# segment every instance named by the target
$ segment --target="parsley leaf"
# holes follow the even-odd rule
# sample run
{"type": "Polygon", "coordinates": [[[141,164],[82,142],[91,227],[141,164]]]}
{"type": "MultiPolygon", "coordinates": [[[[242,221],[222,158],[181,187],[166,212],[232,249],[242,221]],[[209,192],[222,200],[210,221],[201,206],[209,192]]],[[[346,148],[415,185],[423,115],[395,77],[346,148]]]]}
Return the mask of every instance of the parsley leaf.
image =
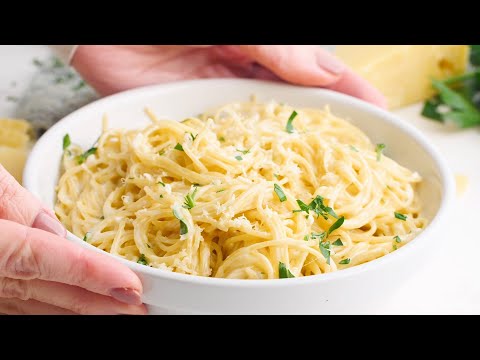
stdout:
{"type": "Polygon", "coordinates": [[[382,153],[386,146],[384,145],[386,144],[379,143],[381,144],[377,144],[375,149],[377,156],[377,161],[380,161],[382,153]]]}
{"type": "Polygon", "coordinates": [[[398,235],[394,237],[394,240],[398,243],[400,243],[402,241],[400,237],[398,235]]]}
{"type": "Polygon", "coordinates": [[[320,251],[326,260],[327,264],[330,264],[330,242],[326,241],[328,242],[321,242],[319,243],[319,247],[320,251]]]}
{"type": "Polygon", "coordinates": [[[185,199],[183,207],[187,209],[192,209],[195,205],[195,196],[198,189],[196,186],[195,189],[192,194],[187,194],[185,197],[185,199]]]}
{"type": "Polygon", "coordinates": [[[240,152],[245,155],[249,153],[250,153],[250,149],[244,150],[236,149],[236,151],[240,152]]]}
{"type": "Polygon", "coordinates": [[[89,156],[95,154],[97,150],[97,148],[95,147],[93,147],[89,149],[82,154],[78,156],[77,157],[77,162],[79,165],[84,163],[89,156]]]}
{"type": "Polygon", "coordinates": [[[290,116],[287,122],[286,127],[286,131],[289,133],[293,133],[294,131],[293,125],[293,121],[297,115],[298,115],[296,111],[293,111],[290,116]]]}
{"type": "Polygon", "coordinates": [[[285,278],[295,278],[295,277],[286,266],[284,263],[280,262],[279,263],[279,277],[280,279],[285,278]]]}
{"type": "Polygon", "coordinates": [[[178,142],[174,148],[176,150],[180,151],[184,151],[183,146],[179,143],[178,142]]]}
{"type": "Polygon", "coordinates": [[[442,100],[444,104],[449,106],[450,110],[442,115],[444,121],[451,121],[461,128],[465,128],[480,124],[480,112],[471,101],[456,91],[447,86],[444,82],[434,80],[432,83],[433,87],[438,90],[440,99],[442,100]]]}
{"type": "Polygon", "coordinates": [[[68,132],[63,138],[63,150],[65,150],[71,145],[71,141],[68,132]]]}
{"type": "Polygon", "coordinates": [[[343,224],[345,219],[343,216],[339,218],[335,223],[331,225],[327,232],[327,236],[328,236],[334,231],[341,227],[343,224]]]}
{"type": "Polygon", "coordinates": [[[198,135],[197,133],[197,135],[193,135],[193,133],[189,132],[191,133],[189,133],[192,139],[192,142],[195,141],[195,140],[198,135]]]}
{"type": "Polygon", "coordinates": [[[476,66],[480,66],[480,45],[470,45],[471,50],[470,53],[470,61],[472,65],[476,66]]]}
{"type": "Polygon", "coordinates": [[[359,152],[359,151],[355,146],[351,145],[349,145],[350,149],[355,152],[359,152]]]}
{"type": "Polygon", "coordinates": [[[161,182],[163,181],[158,181],[157,184],[162,185],[160,186],[165,187],[165,183],[161,182]]]}
{"type": "Polygon", "coordinates": [[[335,242],[332,243],[332,245],[337,246],[343,246],[343,243],[339,237],[335,242]]]}
{"type": "Polygon", "coordinates": [[[329,217],[326,215],[330,215],[337,219],[339,218],[332,208],[324,205],[323,201],[324,199],[318,194],[312,201],[309,205],[306,204],[302,201],[297,199],[296,201],[300,208],[299,210],[293,210],[293,212],[298,212],[305,211],[308,215],[310,210],[317,214],[317,217],[322,216],[325,220],[329,217]]]}
{"type": "Polygon", "coordinates": [[[349,264],[350,262],[350,258],[347,258],[342,260],[338,263],[341,264],[349,264]]]}
{"type": "Polygon", "coordinates": [[[183,235],[188,233],[188,228],[187,224],[186,224],[181,216],[181,215],[175,208],[173,211],[174,216],[180,221],[180,235],[183,235]]]}
{"type": "Polygon", "coordinates": [[[77,91],[81,89],[86,86],[86,84],[84,80],[81,80],[76,86],[72,87],[73,92],[74,91],[77,91]]]}
{"type": "Polygon", "coordinates": [[[407,218],[407,216],[403,214],[396,212],[394,212],[395,219],[396,217],[397,219],[405,221],[407,218]]]}
{"type": "Polygon", "coordinates": [[[281,203],[287,200],[287,198],[282,189],[278,184],[274,184],[274,190],[278,197],[281,203]]]}
{"type": "Polygon", "coordinates": [[[235,156],[235,159],[239,161],[242,161],[244,159],[240,156],[235,156]]]}
{"type": "Polygon", "coordinates": [[[305,235],[303,239],[305,240],[303,241],[309,241],[309,236],[307,235],[305,235]]]}
{"type": "Polygon", "coordinates": [[[148,265],[148,262],[144,254],[141,254],[137,262],[138,264],[147,265],[148,265]]]}
{"type": "Polygon", "coordinates": [[[87,241],[90,237],[91,233],[89,232],[87,232],[83,238],[83,241],[87,242],[87,241]]]}
{"type": "Polygon", "coordinates": [[[225,142],[225,138],[222,136],[217,139],[221,142],[225,142]]]}

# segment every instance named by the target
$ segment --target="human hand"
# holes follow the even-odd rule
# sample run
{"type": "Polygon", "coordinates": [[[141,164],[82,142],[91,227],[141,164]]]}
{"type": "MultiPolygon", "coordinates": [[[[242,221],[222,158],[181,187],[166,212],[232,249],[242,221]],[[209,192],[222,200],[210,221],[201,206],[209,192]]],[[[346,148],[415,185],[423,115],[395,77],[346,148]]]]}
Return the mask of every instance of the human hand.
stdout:
{"type": "Polygon", "coordinates": [[[87,82],[102,95],[107,95],[139,86],[182,80],[200,78],[232,77],[249,78],[284,81],[299,85],[324,87],[351,95],[385,108],[386,101],[382,94],[366,81],[355,74],[330,53],[318,46],[290,45],[191,46],[140,45],[81,45],[74,54],[72,64],[87,82]]]}
{"type": "Polygon", "coordinates": [[[87,250],[64,239],[66,231],[51,211],[42,206],[39,200],[18,184],[12,176],[0,165],[0,313],[9,314],[145,314],[146,310],[140,299],[142,284],[136,275],[126,267],[108,256],[87,250]]]}

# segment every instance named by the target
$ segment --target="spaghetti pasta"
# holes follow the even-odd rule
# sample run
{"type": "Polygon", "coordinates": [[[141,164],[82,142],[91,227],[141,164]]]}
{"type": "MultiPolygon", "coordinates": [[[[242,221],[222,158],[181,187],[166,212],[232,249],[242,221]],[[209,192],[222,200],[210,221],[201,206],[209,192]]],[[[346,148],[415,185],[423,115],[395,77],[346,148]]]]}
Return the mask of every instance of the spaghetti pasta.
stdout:
{"type": "Polygon", "coordinates": [[[259,103],[254,100],[247,102],[229,104],[196,117],[190,117],[181,122],[157,119],[150,110],[146,110],[153,123],[140,130],[108,129],[106,125],[95,147],[84,153],[78,145],[70,145],[63,154],[63,172],[57,187],[56,213],[60,220],[71,232],[100,249],[147,266],[193,275],[245,279],[274,279],[287,273],[296,277],[322,274],[358,265],[385,255],[410,242],[427,223],[420,215],[420,204],[414,187],[421,181],[420,175],[403,167],[382,153],[383,146],[375,146],[362,131],[346,121],[333,115],[328,109],[295,109],[289,105],[273,102],[259,103]]]}

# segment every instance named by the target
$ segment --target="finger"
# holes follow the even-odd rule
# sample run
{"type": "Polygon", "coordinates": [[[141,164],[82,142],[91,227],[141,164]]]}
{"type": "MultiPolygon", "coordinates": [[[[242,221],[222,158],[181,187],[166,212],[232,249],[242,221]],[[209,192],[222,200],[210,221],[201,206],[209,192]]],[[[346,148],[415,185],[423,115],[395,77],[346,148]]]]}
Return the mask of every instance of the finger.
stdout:
{"type": "Polygon", "coordinates": [[[102,314],[107,315],[125,314],[134,315],[144,315],[148,313],[144,305],[131,305],[120,302],[110,297],[96,294],[76,286],[67,285],[59,283],[41,280],[22,280],[6,278],[0,278],[0,298],[15,298],[26,301],[32,299],[81,314],[90,315],[98,315],[102,314]]]}
{"type": "Polygon", "coordinates": [[[67,241],[60,237],[38,229],[29,228],[16,223],[4,220],[0,220],[0,275],[4,277],[27,280],[38,279],[63,283],[80,287],[99,294],[111,296],[120,301],[135,305],[141,305],[142,284],[135,273],[122,264],[107,255],[88,250],[67,241]]]}
{"type": "Polygon", "coordinates": [[[238,48],[249,56],[255,61],[262,65],[274,73],[280,78],[285,81],[300,85],[313,86],[326,86],[335,83],[346,68],[344,64],[327,51],[317,46],[253,45],[243,45],[238,48]]]}
{"type": "Polygon", "coordinates": [[[66,230],[61,224],[55,216],[52,211],[44,207],[39,200],[17,182],[14,177],[9,174],[4,167],[0,165],[0,219],[4,219],[28,226],[33,226],[58,235],[64,237],[66,236],[66,230]]]}
{"type": "Polygon", "coordinates": [[[329,89],[344,93],[361,99],[376,105],[382,108],[387,108],[387,102],[384,96],[374,87],[365,80],[350,70],[347,70],[342,76],[335,84],[328,86],[329,89]]]}
{"type": "Polygon", "coordinates": [[[0,314],[13,315],[75,315],[75,313],[69,310],[60,308],[49,304],[43,303],[33,299],[24,301],[17,299],[0,299],[0,314]]]}

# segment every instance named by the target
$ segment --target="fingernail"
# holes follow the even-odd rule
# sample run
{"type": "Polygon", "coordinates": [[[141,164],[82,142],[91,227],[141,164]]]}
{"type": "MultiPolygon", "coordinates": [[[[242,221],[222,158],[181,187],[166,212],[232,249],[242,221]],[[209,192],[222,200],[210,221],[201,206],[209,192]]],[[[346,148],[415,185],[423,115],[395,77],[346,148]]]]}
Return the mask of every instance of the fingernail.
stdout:
{"type": "Polygon", "coordinates": [[[142,304],[141,296],[137,290],[126,288],[115,288],[110,291],[110,295],[117,300],[128,304],[134,305],[138,305],[142,304]]]}
{"type": "Polygon", "coordinates": [[[344,72],[346,68],[346,65],[341,62],[341,61],[331,54],[325,51],[322,51],[317,53],[317,64],[325,70],[331,73],[336,75],[340,74],[344,72]]]}
{"type": "Polygon", "coordinates": [[[67,232],[63,225],[59,221],[48,214],[42,210],[39,213],[33,222],[32,227],[46,231],[57,235],[65,238],[67,232]]]}

